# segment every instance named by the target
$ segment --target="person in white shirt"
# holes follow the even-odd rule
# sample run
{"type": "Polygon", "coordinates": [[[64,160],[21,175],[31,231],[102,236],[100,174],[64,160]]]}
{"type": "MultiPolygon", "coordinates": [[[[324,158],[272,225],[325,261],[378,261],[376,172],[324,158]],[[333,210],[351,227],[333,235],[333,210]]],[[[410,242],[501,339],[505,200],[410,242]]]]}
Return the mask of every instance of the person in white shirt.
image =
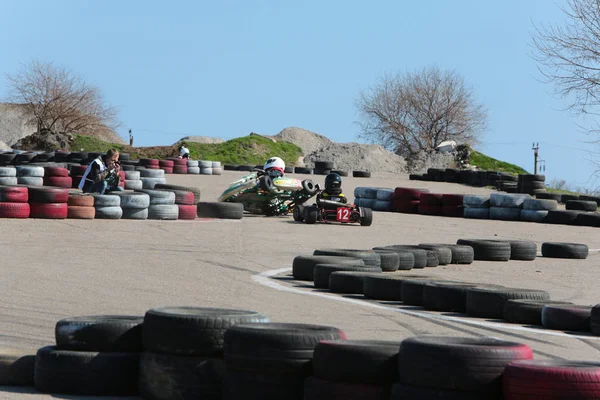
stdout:
{"type": "Polygon", "coordinates": [[[187,148],[185,144],[182,144],[180,148],[180,154],[179,158],[184,158],[189,159],[190,157],[190,152],[188,148],[187,148]]]}

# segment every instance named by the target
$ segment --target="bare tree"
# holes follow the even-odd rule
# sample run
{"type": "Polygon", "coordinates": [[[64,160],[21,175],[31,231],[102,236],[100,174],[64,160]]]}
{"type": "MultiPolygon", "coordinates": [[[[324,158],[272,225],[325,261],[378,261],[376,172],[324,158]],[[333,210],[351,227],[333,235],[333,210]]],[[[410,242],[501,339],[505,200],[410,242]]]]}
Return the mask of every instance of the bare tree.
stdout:
{"type": "Polygon", "coordinates": [[[386,75],[374,86],[361,94],[356,104],[362,119],[359,123],[362,129],[360,137],[381,145],[409,159],[424,151],[433,151],[442,141],[453,140],[461,143],[476,144],[477,139],[486,127],[487,113],[482,105],[476,103],[471,90],[467,88],[462,77],[453,71],[442,71],[438,68],[432,67],[413,73],[398,74],[394,76],[386,75]]]}
{"type": "Polygon", "coordinates": [[[47,62],[34,61],[25,65],[14,75],[7,74],[7,78],[10,84],[9,100],[16,103],[27,105],[32,116],[30,123],[36,126],[39,132],[44,130],[79,133],[117,127],[117,109],[106,105],[100,91],[97,87],[88,84],[69,70],[63,67],[59,67],[47,62]]]}

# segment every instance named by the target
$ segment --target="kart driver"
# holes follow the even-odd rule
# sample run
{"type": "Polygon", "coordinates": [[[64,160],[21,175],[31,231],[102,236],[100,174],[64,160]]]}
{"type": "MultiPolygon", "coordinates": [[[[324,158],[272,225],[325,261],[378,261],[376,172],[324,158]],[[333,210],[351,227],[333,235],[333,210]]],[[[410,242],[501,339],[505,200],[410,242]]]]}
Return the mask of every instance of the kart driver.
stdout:
{"type": "MultiPolygon", "coordinates": [[[[342,179],[340,175],[336,173],[331,173],[326,176],[325,181],[325,189],[318,194],[317,195],[317,204],[321,199],[325,200],[329,200],[339,202],[346,204],[349,202],[342,192],[342,179]]],[[[323,207],[329,209],[334,209],[338,206],[333,205],[324,204],[323,207]]]]}
{"type": "Polygon", "coordinates": [[[277,157],[270,157],[265,163],[263,169],[272,179],[284,176],[285,168],[285,162],[281,158],[277,157]]]}

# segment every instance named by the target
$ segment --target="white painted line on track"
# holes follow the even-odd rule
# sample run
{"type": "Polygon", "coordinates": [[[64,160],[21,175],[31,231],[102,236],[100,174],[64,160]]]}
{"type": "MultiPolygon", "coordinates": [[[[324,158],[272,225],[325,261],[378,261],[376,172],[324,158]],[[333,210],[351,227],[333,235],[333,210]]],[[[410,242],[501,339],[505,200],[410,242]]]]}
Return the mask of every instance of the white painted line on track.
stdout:
{"type": "Polygon", "coordinates": [[[449,322],[459,322],[476,326],[534,333],[541,335],[555,336],[568,338],[594,340],[600,340],[600,337],[568,334],[563,332],[540,329],[530,328],[522,326],[509,324],[476,320],[466,318],[440,315],[427,312],[423,312],[382,305],[360,300],[338,296],[320,292],[314,292],[286,286],[275,281],[271,278],[282,273],[292,271],[292,268],[286,267],[267,271],[252,276],[253,281],[276,290],[299,294],[325,298],[329,300],[349,303],[351,304],[415,316],[433,320],[439,320],[449,322]]]}

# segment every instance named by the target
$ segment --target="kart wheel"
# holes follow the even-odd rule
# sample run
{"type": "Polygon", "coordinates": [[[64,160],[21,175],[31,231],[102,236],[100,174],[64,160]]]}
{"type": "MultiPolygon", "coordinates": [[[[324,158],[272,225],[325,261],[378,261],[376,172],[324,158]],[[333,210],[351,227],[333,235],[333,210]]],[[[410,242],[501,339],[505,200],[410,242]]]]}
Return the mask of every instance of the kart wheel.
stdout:
{"type": "Polygon", "coordinates": [[[259,188],[265,191],[270,193],[274,192],[276,188],[275,187],[273,183],[272,178],[268,175],[264,175],[259,178],[259,188]]]}
{"type": "Polygon", "coordinates": [[[318,209],[314,207],[310,207],[305,209],[305,214],[304,219],[306,224],[314,224],[317,222],[319,214],[318,209]]]}
{"type": "Polygon", "coordinates": [[[305,192],[310,195],[315,195],[318,190],[316,186],[312,180],[308,179],[302,181],[302,187],[305,192]]]}
{"type": "Polygon", "coordinates": [[[369,226],[372,224],[373,218],[372,210],[369,208],[363,207],[359,207],[360,215],[360,225],[363,226],[369,226]]]}
{"type": "Polygon", "coordinates": [[[294,221],[301,222],[305,221],[304,220],[304,216],[305,208],[306,207],[299,205],[294,208],[293,215],[294,221]]]}

